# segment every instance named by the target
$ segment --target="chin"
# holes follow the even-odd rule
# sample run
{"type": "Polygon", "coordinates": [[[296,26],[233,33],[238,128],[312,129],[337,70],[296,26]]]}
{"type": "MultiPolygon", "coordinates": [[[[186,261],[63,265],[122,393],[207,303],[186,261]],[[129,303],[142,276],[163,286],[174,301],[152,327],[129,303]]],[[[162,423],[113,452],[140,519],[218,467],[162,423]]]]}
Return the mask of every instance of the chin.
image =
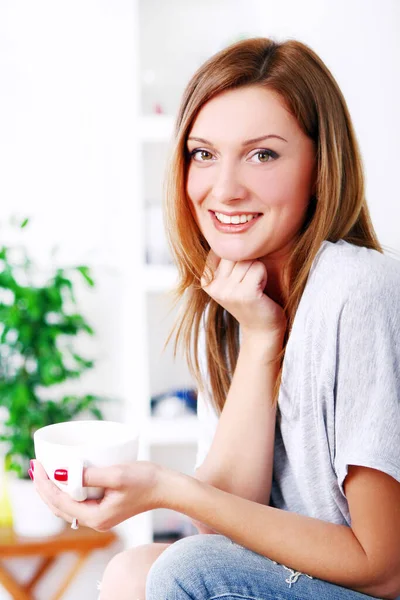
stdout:
{"type": "Polygon", "coordinates": [[[255,252],[248,251],[244,252],[244,251],[213,248],[214,252],[218,256],[222,259],[227,260],[234,262],[238,262],[251,260],[255,260],[259,259],[263,254],[259,251],[253,251],[255,252]]]}

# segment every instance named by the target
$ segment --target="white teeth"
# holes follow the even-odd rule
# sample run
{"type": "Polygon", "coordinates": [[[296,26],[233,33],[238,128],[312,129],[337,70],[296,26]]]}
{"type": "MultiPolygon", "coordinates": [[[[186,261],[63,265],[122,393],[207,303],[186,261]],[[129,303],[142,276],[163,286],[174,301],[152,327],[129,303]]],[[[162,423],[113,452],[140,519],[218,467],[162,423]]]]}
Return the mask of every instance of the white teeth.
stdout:
{"type": "Polygon", "coordinates": [[[232,217],[230,217],[221,213],[215,212],[215,214],[218,220],[223,223],[230,224],[235,224],[244,223],[249,221],[256,217],[258,215],[236,215],[232,217]]]}

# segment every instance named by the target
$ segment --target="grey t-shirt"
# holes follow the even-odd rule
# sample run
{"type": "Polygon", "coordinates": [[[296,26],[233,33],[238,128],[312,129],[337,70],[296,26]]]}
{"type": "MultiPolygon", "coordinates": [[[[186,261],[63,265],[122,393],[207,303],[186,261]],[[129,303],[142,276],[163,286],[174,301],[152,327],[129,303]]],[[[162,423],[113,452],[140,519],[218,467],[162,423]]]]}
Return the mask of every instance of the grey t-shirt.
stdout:
{"type": "MultiPolygon", "coordinates": [[[[348,504],[342,487],[350,464],[378,469],[400,481],[400,261],[381,253],[340,240],[335,243],[324,241],[313,263],[295,318],[285,353],[279,396],[275,440],[273,480],[270,505],[282,509],[338,524],[351,525],[348,504]]],[[[210,402],[209,380],[205,377],[208,384],[207,392],[198,396],[199,441],[195,469],[200,466],[208,452],[218,423],[218,418],[210,402]]],[[[205,375],[204,331],[200,334],[200,368],[205,375]]]]}

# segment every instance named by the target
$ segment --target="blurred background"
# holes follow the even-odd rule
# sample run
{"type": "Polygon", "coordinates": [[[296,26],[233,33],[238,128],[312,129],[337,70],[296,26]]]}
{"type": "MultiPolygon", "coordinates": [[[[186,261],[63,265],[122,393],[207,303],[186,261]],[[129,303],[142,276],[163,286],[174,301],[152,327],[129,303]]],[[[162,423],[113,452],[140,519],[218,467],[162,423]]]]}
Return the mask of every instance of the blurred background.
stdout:
{"type": "MultiPolygon", "coordinates": [[[[93,329],[91,337],[78,333],[75,340],[77,351],[94,362],[81,376],[62,381],[51,389],[62,394],[90,394],[109,399],[100,404],[104,418],[140,425],[142,432],[140,456],[192,474],[196,451],[197,427],[195,412],[196,389],[182,357],[173,360],[172,343],[163,354],[163,345],[174,319],[168,292],[175,282],[175,271],[165,239],[161,213],[162,183],[174,122],[182,91],[193,73],[206,59],[230,43],[246,37],[269,36],[279,41],[293,37],[311,46],[331,69],[348,103],[364,160],[369,208],[380,240],[388,252],[400,251],[400,207],[398,187],[398,140],[400,136],[400,3],[396,0],[282,0],[270,4],[262,0],[202,0],[71,0],[67,3],[56,0],[0,0],[0,246],[15,252],[23,246],[35,264],[35,277],[41,282],[56,269],[85,265],[95,285],[88,285],[84,277],[73,277],[78,308],[93,329]],[[11,225],[11,219],[20,224],[28,217],[30,223],[22,229],[11,225]]],[[[96,583],[112,555],[122,548],[160,540],[172,541],[195,532],[188,519],[170,511],[160,510],[135,517],[116,528],[119,541],[108,549],[95,551],[62,597],[97,599],[96,583]]],[[[67,552],[36,589],[37,599],[52,598],[60,575],[73,559],[67,552]]],[[[4,560],[3,568],[23,580],[29,578],[39,558],[4,560]]],[[[0,401],[0,429],[9,417],[5,402],[0,401]]],[[[0,491],[4,515],[6,478],[3,472],[0,491]]],[[[13,597],[0,587],[0,600],[13,597]]],[[[8,448],[2,443],[2,457],[8,448]]]]}

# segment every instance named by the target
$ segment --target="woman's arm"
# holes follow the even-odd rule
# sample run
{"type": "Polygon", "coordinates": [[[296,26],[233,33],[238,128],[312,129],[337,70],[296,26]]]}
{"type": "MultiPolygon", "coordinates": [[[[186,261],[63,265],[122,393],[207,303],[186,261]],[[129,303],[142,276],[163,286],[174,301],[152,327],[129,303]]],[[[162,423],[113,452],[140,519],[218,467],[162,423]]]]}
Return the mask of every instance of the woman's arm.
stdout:
{"type": "Polygon", "coordinates": [[[236,367],[229,392],[221,415],[211,447],[204,462],[196,472],[196,478],[242,497],[264,504],[268,504],[271,490],[276,409],[272,404],[273,387],[278,373],[278,368],[270,362],[282,349],[282,338],[278,337],[263,345],[248,337],[243,337],[236,367]]]}
{"type": "Polygon", "coordinates": [[[160,506],[180,512],[212,528],[217,532],[258,553],[300,572],[377,597],[395,599],[400,593],[400,560],[398,551],[400,540],[400,483],[384,473],[368,468],[351,466],[345,484],[353,524],[352,528],[267,506],[233,495],[178,472],[164,471],[160,473],[161,481],[165,476],[165,484],[161,484],[160,506]],[[378,507],[384,507],[382,513],[378,507]]]}
{"type": "MultiPolygon", "coordinates": [[[[247,499],[263,504],[268,504],[271,490],[276,410],[272,403],[273,388],[278,371],[277,367],[270,362],[282,349],[282,339],[278,337],[274,338],[269,345],[260,345],[257,341],[244,337],[242,341],[237,363],[231,385],[222,413],[220,417],[213,442],[204,462],[195,474],[196,478],[218,488],[247,499]]],[[[193,520],[200,533],[213,533],[213,530],[193,520]]]]}

